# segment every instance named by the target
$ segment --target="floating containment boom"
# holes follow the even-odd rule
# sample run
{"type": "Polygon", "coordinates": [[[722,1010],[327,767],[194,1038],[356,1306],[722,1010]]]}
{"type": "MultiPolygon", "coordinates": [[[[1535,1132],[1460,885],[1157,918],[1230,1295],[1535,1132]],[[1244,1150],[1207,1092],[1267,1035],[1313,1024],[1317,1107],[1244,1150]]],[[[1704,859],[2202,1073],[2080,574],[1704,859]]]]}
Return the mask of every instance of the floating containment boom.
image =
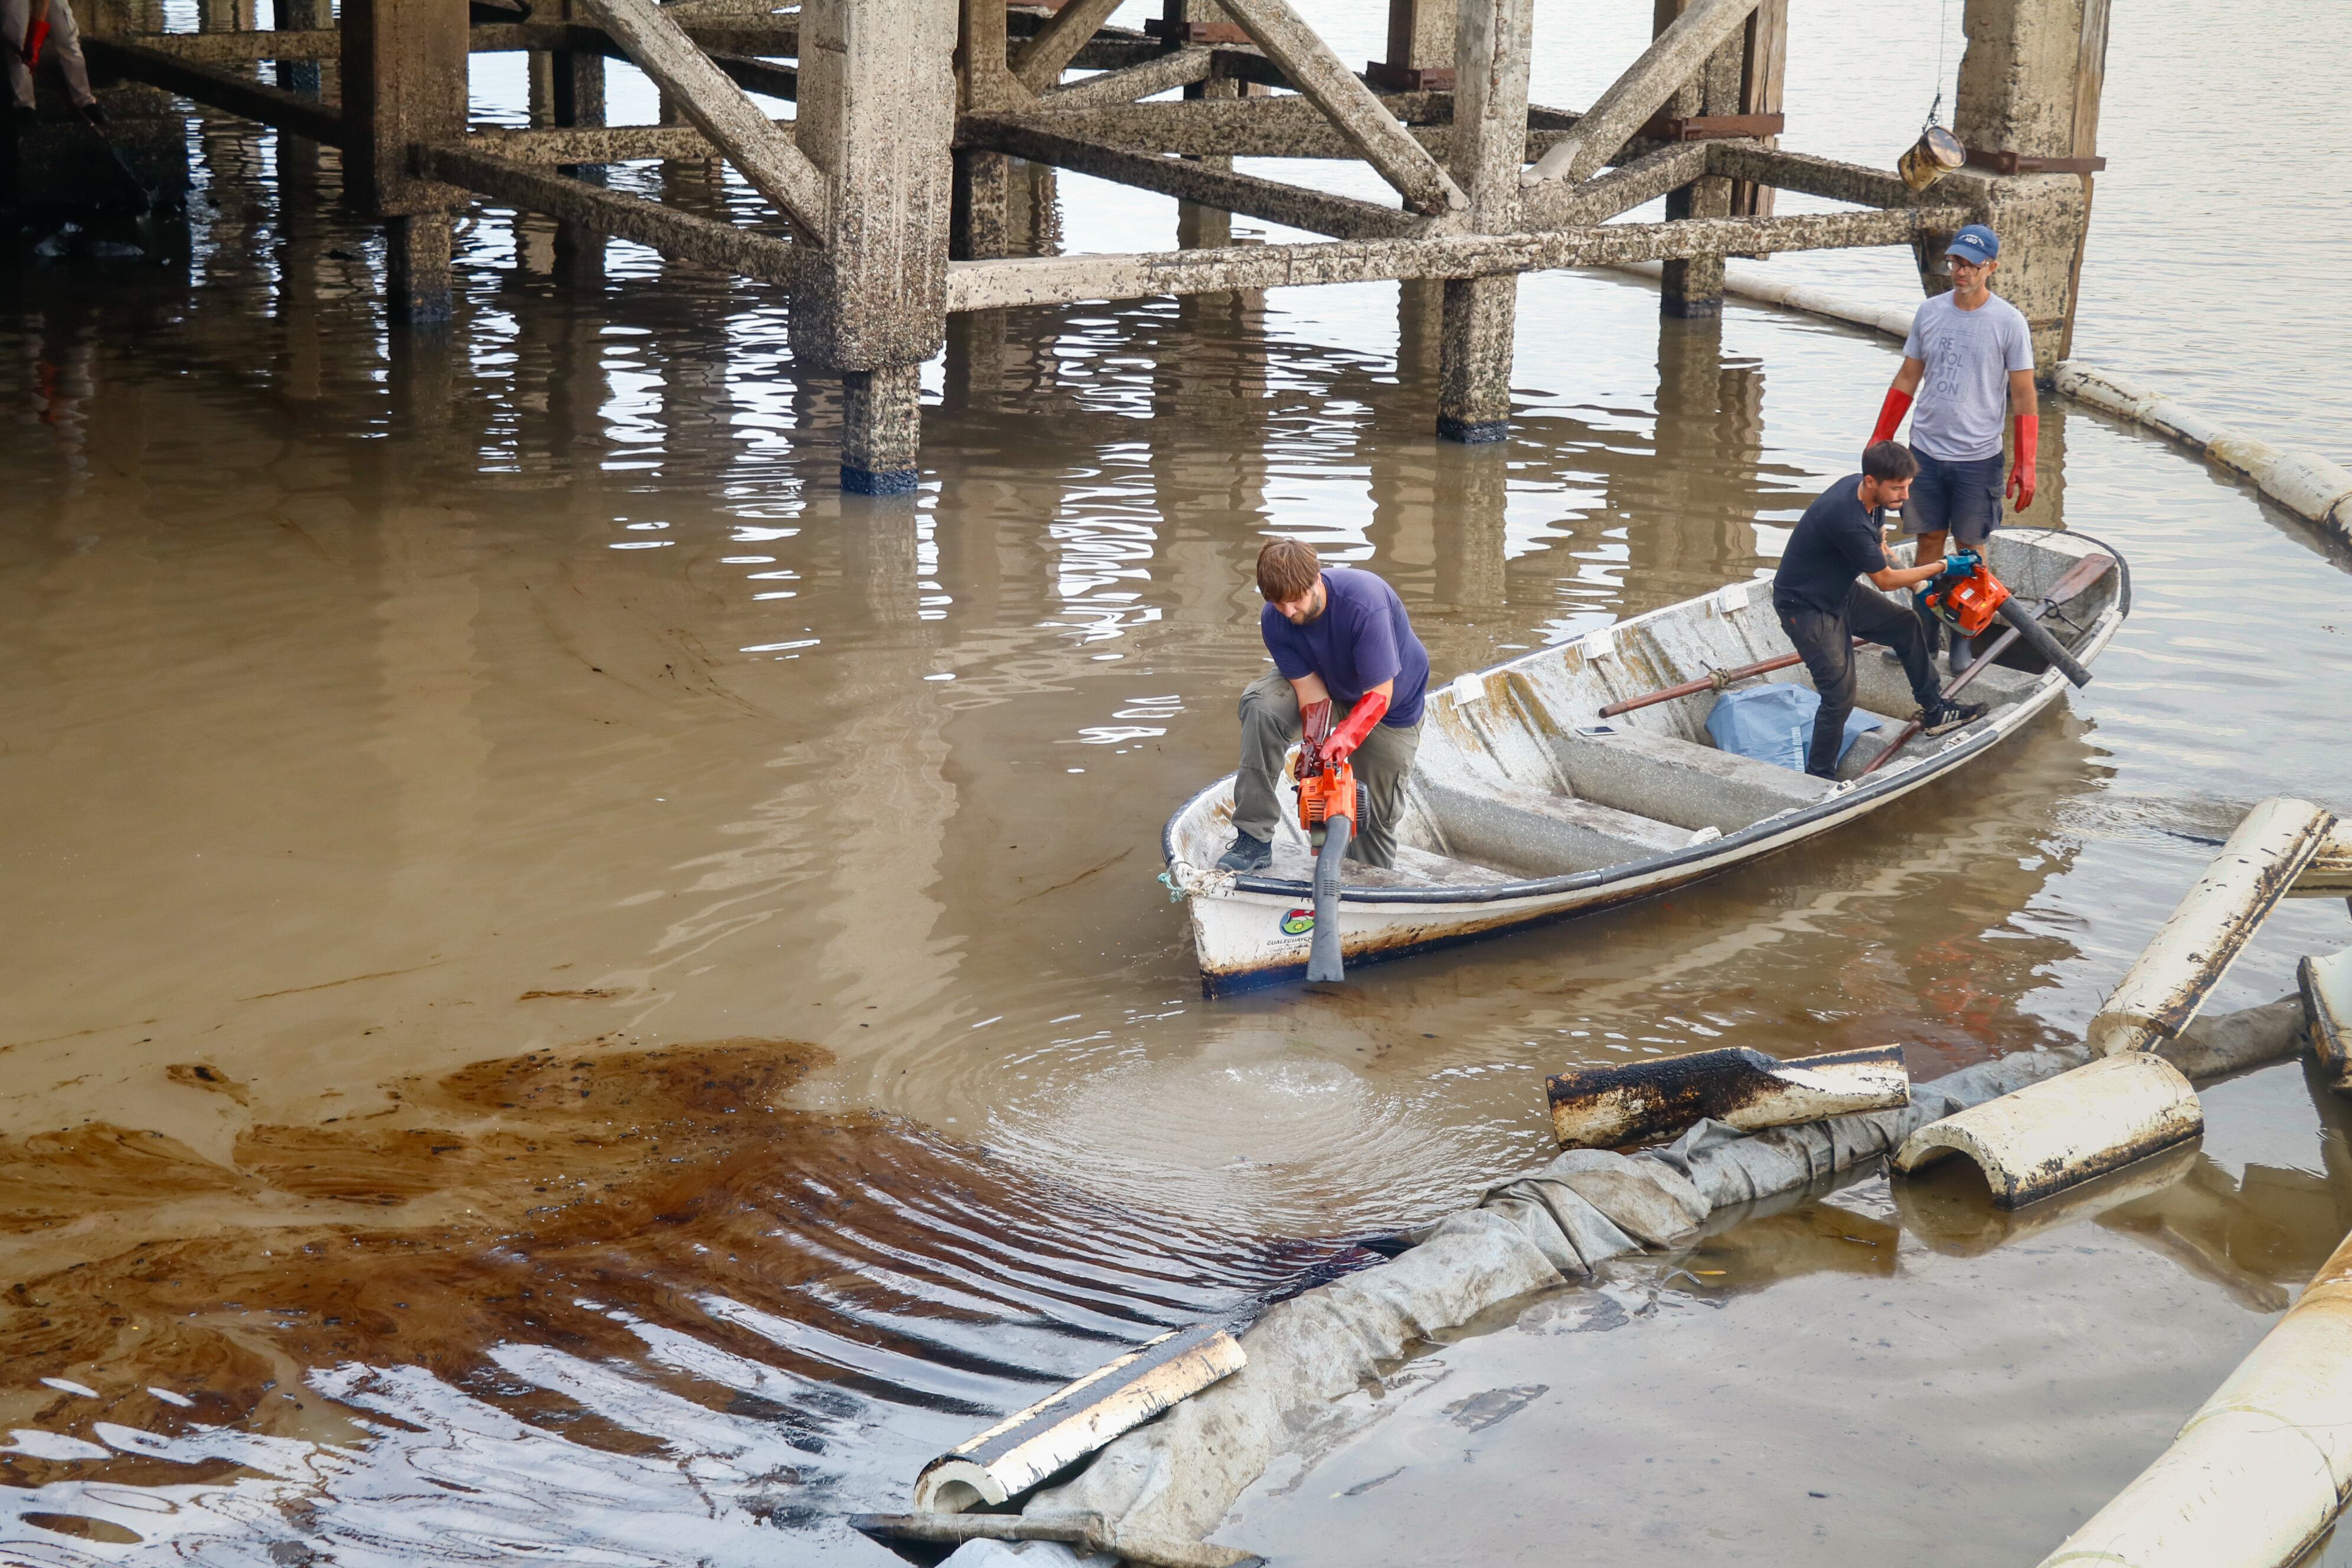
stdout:
{"type": "Polygon", "coordinates": [[[916,1481],[913,1504],[919,1512],[956,1513],[985,1504],[1002,1504],[1184,1398],[1238,1370],[1245,1360],[1238,1342],[1222,1325],[1196,1324],[1160,1336],[985,1430],[925,1467],[916,1481]]]}
{"type": "Polygon", "coordinates": [[[2328,957],[2306,956],[2298,964],[2298,980],[2313,1051],[2326,1071],[2329,1088],[2338,1095],[2352,1096],[2352,950],[2328,957]]]}
{"type": "Polygon", "coordinates": [[[2326,846],[2336,821],[2332,813],[2307,801],[2273,796],[2251,809],[2091,1022],[2086,1031],[2089,1045],[2101,1055],[2147,1049],[2173,1037],[2189,1022],[2247,942],[2326,846]]]}
{"type": "Polygon", "coordinates": [[[1728,1048],[1616,1066],[1575,1069],[1547,1080],[1554,1131],[1562,1148],[1613,1148],[1675,1132],[1705,1117],[1746,1132],[1863,1111],[1898,1109],[1909,1103],[1909,1080],[1901,1047],[1893,1045],[1782,1061],[1749,1048],[1728,1048]]]}
{"type": "Polygon", "coordinates": [[[1895,1169],[1906,1173],[1957,1153],[1973,1159],[1984,1171],[1996,1207],[2017,1209],[2195,1138],[2202,1130],[2201,1107],[2188,1079],[2168,1061],[2149,1052],[2133,1051],[2103,1058],[1947,1117],[1910,1134],[1894,1155],[1895,1169]]]}
{"type": "Polygon", "coordinates": [[[2047,1559],[2041,1568],[2282,1568],[2298,1562],[2334,1521],[2352,1482],[2352,1238],[2347,1238],[2322,1267],[2295,1303],[2175,1437],[2170,1447],[2047,1559]]]}

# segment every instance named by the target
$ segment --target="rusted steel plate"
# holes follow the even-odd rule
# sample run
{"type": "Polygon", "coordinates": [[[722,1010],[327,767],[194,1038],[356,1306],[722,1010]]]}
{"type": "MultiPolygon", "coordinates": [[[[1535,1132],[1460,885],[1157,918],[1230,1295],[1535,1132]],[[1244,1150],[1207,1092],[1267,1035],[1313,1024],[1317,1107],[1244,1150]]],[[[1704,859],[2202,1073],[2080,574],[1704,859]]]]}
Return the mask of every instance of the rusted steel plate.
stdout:
{"type": "Polygon", "coordinates": [[[985,1430],[927,1465],[915,1482],[914,1507],[920,1513],[956,1513],[985,1504],[1002,1504],[1155,1415],[1239,1369],[1245,1360],[1238,1342],[1220,1324],[1196,1324],[1160,1336],[985,1430]]]}
{"type": "Polygon", "coordinates": [[[2018,1209],[2196,1138],[2202,1129],[2201,1106],[2187,1077],[2153,1052],[2132,1051],[2102,1058],[1936,1121],[1911,1134],[1893,1156],[1895,1171],[1907,1173],[1955,1154],[1969,1156],[1983,1170],[1997,1207],[2018,1209]]]}
{"type": "Polygon", "coordinates": [[[1901,1047],[1891,1045],[1783,1061],[1752,1049],[1731,1048],[1570,1071],[1547,1079],[1554,1132],[1563,1148],[1613,1148],[1675,1132],[1705,1117],[1747,1131],[1863,1111],[1900,1108],[1909,1103],[1909,1081],[1901,1047]]]}

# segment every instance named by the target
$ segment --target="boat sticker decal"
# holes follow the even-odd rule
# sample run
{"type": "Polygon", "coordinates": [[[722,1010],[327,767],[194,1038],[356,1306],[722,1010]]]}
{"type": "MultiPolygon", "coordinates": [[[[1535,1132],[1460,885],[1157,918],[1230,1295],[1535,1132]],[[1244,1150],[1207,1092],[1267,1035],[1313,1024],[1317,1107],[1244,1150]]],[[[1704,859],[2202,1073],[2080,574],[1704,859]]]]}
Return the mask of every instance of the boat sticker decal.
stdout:
{"type": "Polygon", "coordinates": [[[1287,910],[1281,918],[1280,929],[1284,934],[1296,936],[1312,931],[1315,921],[1314,912],[1311,907],[1296,907],[1287,910]]]}

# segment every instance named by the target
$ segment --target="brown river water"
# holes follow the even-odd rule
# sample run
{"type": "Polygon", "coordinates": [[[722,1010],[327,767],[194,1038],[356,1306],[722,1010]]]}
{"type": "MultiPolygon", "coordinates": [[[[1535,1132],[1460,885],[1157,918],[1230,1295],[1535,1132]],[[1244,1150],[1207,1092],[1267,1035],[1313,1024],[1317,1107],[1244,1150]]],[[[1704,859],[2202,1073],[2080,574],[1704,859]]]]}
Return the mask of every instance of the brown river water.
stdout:
{"type": "MultiPolygon", "coordinates": [[[[1801,851],[1632,910],[1368,970],[1346,989],[1201,999],[1181,912],[1154,880],[1166,813],[1232,763],[1234,696],[1263,668],[1247,563],[1266,534],[1294,533],[1397,584],[1443,678],[1763,571],[1807,499],[1848,467],[1895,361],[1884,341],[1735,304],[1719,325],[1659,324],[1650,287],[1612,275],[1545,275],[1523,285],[1514,439],[1499,452],[1436,444],[1432,322],[1395,285],[959,320],[929,382],[921,494],[880,505],[837,493],[837,389],[795,379],[777,295],[616,245],[585,279],[544,223],[479,210],[461,240],[459,317],[446,341],[389,335],[374,305],[371,232],[297,189],[272,137],[192,120],[201,188],[186,268],[7,261],[0,386],[16,459],[0,539],[0,1563],[892,1562],[841,1518],[899,1505],[924,1458],[1138,1339],[1373,1262],[1355,1242],[1446,1211],[1547,1155],[1541,1077],[1564,1066],[1738,1043],[1785,1055],[1896,1039],[1919,1077],[2074,1033],[2249,803],[2289,792],[2351,809],[2352,554],[2151,438],[2063,405],[2046,406],[2042,523],[2087,530],[2131,557],[2137,609],[2086,689],[1978,772],[1801,851]]],[[[2284,1066],[2210,1094],[2210,1131],[2170,1186],[2010,1235],[1968,1193],[1863,1181],[1527,1309],[1401,1370],[1394,1418],[1261,1486],[1235,1529],[1284,1561],[1390,1562],[1435,1512],[1475,1501],[1465,1562],[1717,1553],[1728,1562],[2003,1561],[2045,1550],[2158,1448],[2352,1223],[2344,1115],[2284,1066]]],[[[2271,436],[2352,458],[2351,330],[2325,302],[2352,218],[2328,178],[2352,147],[2308,60],[2352,61],[2340,6],[2279,6],[2249,34],[2124,0],[2109,70],[2103,175],[2077,351],[2271,436]]],[[[1790,143],[1885,163],[1933,98],[1937,37],[1909,7],[1842,0],[1795,24],[1790,143]],[[1884,50],[1863,80],[1840,53],[1859,35],[1884,50]]],[[[1066,177],[1051,215],[1069,249],[1170,244],[1171,204],[1066,177]]],[[[2278,996],[2299,954],[2347,945],[2343,907],[2304,902],[2274,918],[2212,1005],[2278,996]]],[[[1538,97],[1579,105],[1639,47],[1644,6],[1540,65],[1538,97]]],[[[1880,299],[1915,286],[1899,255],[1785,258],[1880,299]]],[[[747,200],[700,164],[616,174],[691,204],[747,200]]],[[[516,119],[520,62],[478,60],[478,116],[516,119]]],[[[1377,16],[1323,8],[1342,54],[1377,55],[1377,16]]],[[[615,68],[615,117],[652,118],[643,80],[615,68]]]]}

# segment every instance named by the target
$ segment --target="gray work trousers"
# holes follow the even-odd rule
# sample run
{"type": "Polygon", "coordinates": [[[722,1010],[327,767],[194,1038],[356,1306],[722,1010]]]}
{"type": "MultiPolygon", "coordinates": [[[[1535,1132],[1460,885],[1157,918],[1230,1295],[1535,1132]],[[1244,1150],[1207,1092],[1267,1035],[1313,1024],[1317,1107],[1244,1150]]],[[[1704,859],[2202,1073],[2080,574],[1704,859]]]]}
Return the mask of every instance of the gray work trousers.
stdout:
{"type": "MultiPolygon", "coordinates": [[[[47,10],[50,30],[43,52],[44,59],[53,55],[72,102],[84,108],[94,102],[78,29],[68,0],[49,0],[47,10]]],[[[9,81],[16,105],[30,108],[35,102],[33,79],[19,53],[30,15],[30,0],[0,0],[0,41],[4,41],[9,81]]]]}
{"type": "MultiPolygon", "coordinates": [[[[1255,680],[1244,689],[1238,705],[1242,736],[1234,817],[1235,831],[1270,842],[1280,819],[1281,803],[1276,785],[1287,751],[1302,735],[1302,721],[1294,687],[1276,672],[1255,680]]],[[[1403,807],[1403,786],[1418,745],[1420,726],[1402,727],[1383,723],[1376,725],[1352,759],[1358,784],[1360,820],[1349,847],[1348,858],[1377,868],[1394,865],[1397,825],[1403,807]]]]}

